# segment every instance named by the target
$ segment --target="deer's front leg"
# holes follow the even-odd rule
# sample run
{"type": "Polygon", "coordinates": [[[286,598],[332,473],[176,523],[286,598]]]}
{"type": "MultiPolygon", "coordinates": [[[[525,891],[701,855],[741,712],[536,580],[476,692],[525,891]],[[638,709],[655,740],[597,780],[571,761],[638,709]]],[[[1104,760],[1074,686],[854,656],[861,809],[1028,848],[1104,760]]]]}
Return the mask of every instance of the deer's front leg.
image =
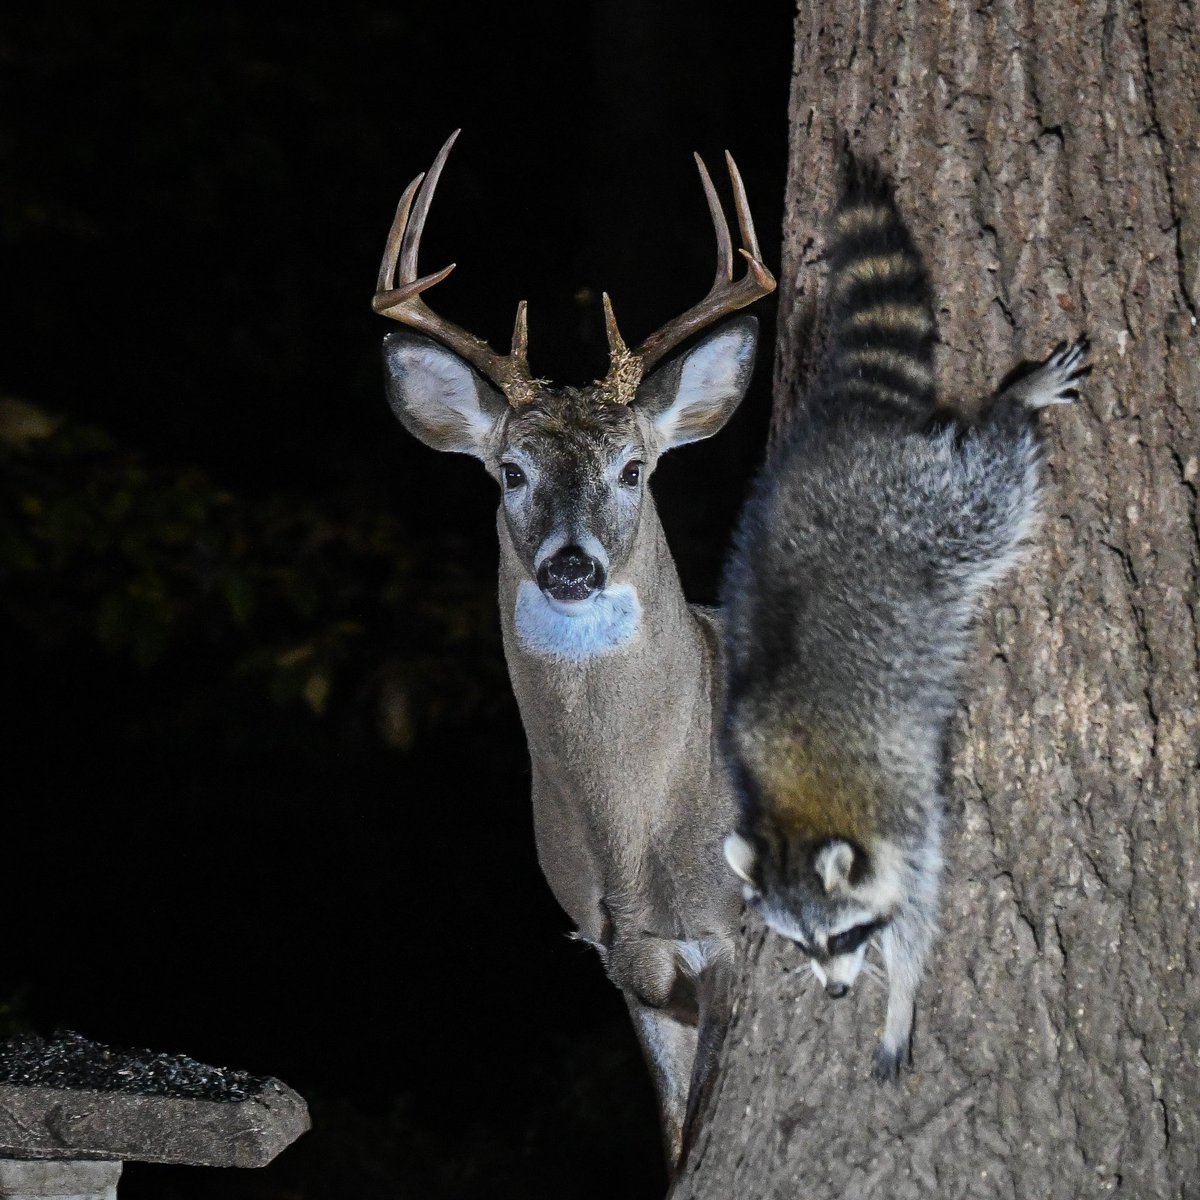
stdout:
{"type": "Polygon", "coordinates": [[[659,1104],[660,1120],[668,1169],[673,1175],[679,1164],[682,1151],[684,1122],[687,1114],[689,1090],[697,1044],[697,1028],[681,1021],[668,1010],[649,1007],[627,991],[625,996],[641,1048],[652,1078],[659,1104]]]}
{"type": "Polygon", "coordinates": [[[697,1047],[697,1003],[694,981],[680,971],[673,942],[640,932],[629,935],[626,928],[639,929],[640,920],[617,921],[611,927],[611,940],[605,959],[607,974],[624,994],[658,1096],[665,1153],[669,1170],[673,1175],[680,1162],[690,1086],[697,1047]]]}
{"type": "Polygon", "coordinates": [[[721,1050],[731,1020],[734,981],[731,957],[728,953],[719,953],[709,962],[697,983],[699,1006],[698,1036],[687,1107],[682,1154],[687,1155],[695,1134],[696,1124],[707,1102],[714,1083],[721,1050]]]}

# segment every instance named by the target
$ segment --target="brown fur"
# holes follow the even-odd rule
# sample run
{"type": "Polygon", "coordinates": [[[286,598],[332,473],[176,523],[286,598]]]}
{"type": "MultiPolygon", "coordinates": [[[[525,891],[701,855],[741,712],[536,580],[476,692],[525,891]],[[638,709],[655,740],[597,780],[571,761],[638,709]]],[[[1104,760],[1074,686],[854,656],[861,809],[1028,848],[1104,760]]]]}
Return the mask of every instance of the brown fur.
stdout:
{"type": "Polygon", "coordinates": [[[879,827],[878,813],[882,800],[880,783],[839,752],[833,741],[783,730],[773,730],[741,748],[745,762],[750,766],[764,791],[764,801],[779,835],[798,843],[816,843],[831,838],[846,838],[868,848],[879,827]]]}

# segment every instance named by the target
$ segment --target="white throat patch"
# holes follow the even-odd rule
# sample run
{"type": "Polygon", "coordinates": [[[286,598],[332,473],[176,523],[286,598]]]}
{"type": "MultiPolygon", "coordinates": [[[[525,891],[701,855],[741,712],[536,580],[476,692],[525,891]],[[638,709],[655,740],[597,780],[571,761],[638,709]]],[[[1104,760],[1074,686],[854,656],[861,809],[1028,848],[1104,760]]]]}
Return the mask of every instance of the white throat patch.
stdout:
{"type": "Polygon", "coordinates": [[[619,584],[607,588],[579,606],[579,612],[568,611],[554,605],[534,582],[525,579],[519,587],[515,608],[515,626],[518,638],[526,650],[542,656],[576,661],[613,652],[631,642],[637,635],[640,627],[641,607],[635,588],[628,584],[619,584]]]}

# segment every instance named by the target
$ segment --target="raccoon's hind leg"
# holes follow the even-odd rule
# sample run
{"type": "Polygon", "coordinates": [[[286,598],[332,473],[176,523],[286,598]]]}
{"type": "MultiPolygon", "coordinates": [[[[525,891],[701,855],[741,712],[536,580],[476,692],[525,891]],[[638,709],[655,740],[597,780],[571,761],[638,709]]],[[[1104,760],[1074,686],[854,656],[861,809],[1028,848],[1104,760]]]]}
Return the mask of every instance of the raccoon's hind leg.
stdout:
{"type": "Polygon", "coordinates": [[[953,579],[967,610],[985,588],[995,583],[1014,565],[1037,525],[1041,490],[1040,465],[1041,453],[1035,418],[1039,409],[1075,400],[1079,383],[1091,369],[1086,365],[1087,340],[1083,337],[1070,346],[1060,345],[1045,361],[1011,378],[986,406],[977,421],[963,426],[952,442],[943,430],[942,436],[952,467],[929,487],[943,498],[938,519],[940,528],[931,551],[948,578],[953,579]]]}
{"type": "Polygon", "coordinates": [[[873,1075],[880,1083],[897,1081],[902,1068],[912,1064],[912,1042],[916,995],[931,938],[927,923],[913,918],[912,913],[900,912],[881,934],[880,946],[889,981],[889,990],[884,1032],[875,1054],[873,1075]]]}
{"type": "Polygon", "coordinates": [[[1092,371],[1086,360],[1090,344],[1085,334],[1072,344],[1060,343],[1044,362],[1022,373],[1004,386],[997,395],[994,405],[1012,404],[1028,411],[1036,411],[1052,405],[1071,403],[1078,398],[1078,383],[1092,371]]]}

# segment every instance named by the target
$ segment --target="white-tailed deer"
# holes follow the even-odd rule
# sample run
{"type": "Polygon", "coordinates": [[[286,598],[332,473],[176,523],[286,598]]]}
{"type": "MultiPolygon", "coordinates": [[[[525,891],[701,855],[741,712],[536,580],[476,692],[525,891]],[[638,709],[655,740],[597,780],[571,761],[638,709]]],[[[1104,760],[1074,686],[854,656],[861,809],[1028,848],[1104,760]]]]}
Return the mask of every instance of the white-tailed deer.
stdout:
{"type": "Polygon", "coordinates": [[[658,367],[686,338],[773,291],[774,280],[763,264],[740,177],[728,158],[747,270],[735,281],[730,234],[709,175],[697,159],[718,242],[717,278],[705,299],[629,350],[604,296],[611,365],[605,378],[585,387],[549,387],[528,369],[525,304],[519,305],[511,354],[499,355],[479,339],[434,314],[420,297],[454,268],[418,276],[418,246],[433,194],[456,133],[443,146],[428,174],[414,179],[401,199],[387,242],[373,308],[417,332],[393,331],[383,341],[389,402],[402,423],[429,447],[475,455],[499,482],[500,610],[505,654],[531,753],[535,829],[539,861],[554,894],[625,996],[658,1091],[669,1161],[678,1161],[690,1094],[695,1103],[727,1024],[730,951],[741,908],[740,886],[722,858],[722,843],[733,822],[733,793],[717,748],[716,710],[723,678],[714,612],[686,603],[647,482],[659,457],[669,449],[716,434],[741,401],[752,370],[758,322],[746,316],[730,319],[685,353],[658,367]]]}

